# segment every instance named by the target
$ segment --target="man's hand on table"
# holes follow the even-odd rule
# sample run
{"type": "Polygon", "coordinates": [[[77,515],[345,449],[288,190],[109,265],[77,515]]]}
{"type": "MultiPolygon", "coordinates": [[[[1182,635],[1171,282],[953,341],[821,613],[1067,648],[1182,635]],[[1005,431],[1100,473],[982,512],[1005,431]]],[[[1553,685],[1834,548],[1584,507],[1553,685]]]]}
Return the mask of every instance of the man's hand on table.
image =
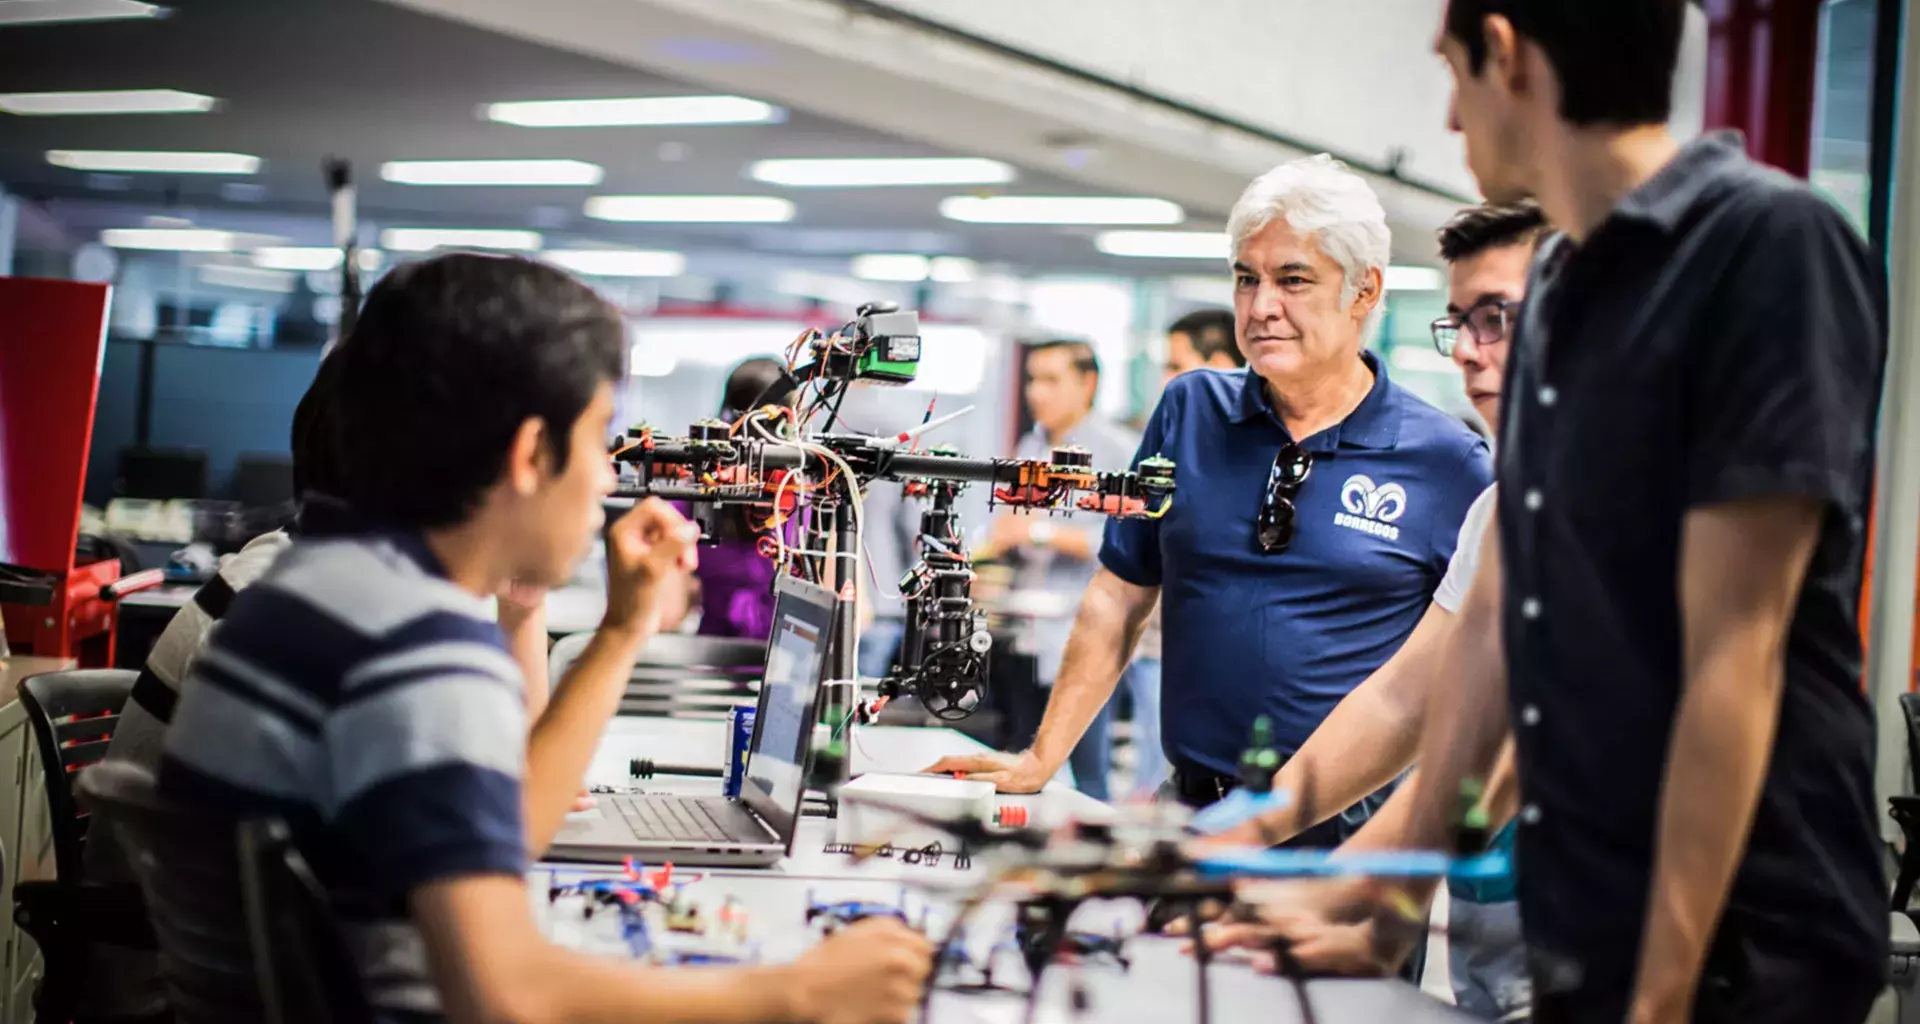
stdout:
{"type": "Polygon", "coordinates": [[[792,1001],[789,1020],[819,1024],[892,1024],[910,1020],[917,1010],[932,968],[932,946],[924,936],[894,919],[867,919],[837,931],[791,965],[788,983],[792,1001]]]}
{"type": "Polygon", "coordinates": [[[926,769],[922,773],[948,775],[964,773],[968,779],[993,782],[1000,793],[1029,794],[1039,792],[1058,770],[1047,766],[1030,750],[1015,754],[995,752],[945,757],[926,769]]]}

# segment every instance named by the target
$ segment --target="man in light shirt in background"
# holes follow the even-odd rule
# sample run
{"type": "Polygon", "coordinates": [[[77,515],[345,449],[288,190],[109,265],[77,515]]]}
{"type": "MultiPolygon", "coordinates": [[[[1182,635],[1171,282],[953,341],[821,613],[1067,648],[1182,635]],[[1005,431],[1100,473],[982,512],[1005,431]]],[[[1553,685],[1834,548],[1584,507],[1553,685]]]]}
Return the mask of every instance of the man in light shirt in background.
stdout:
{"type": "MultiPolygon", "coordinates": [[[[1011,585],[1014,592],[1043,592],[1057,596],[1065,606],[1056,614],[1034,614],[1021,630],[1016,649],[1032,658],[1037,690],[1022,688],[1017,681],[1001,689],[1009,698],[1012,742],[1023,745],[1033,737],[1059,668],[1072,623],[1071,610],[1096,573],[1103,528],[1100,518],[1084,515],[1069,518],[1005,511],[994,520],[985,552],[1015,564],[1011,585]]],[[[1024,397],[1035,427],[1020,439],[1015,454],[1020,459],[1047,459],[1055,448],[1073,446],[1088,449],[1095,467],[1108,470],[1130,465],[1139,438],[1094,412],[1100,369],[1093,349],[1086,342],[1062,340],[1031,346],[1026,353],[1024,397]]],[[[1112,706],[1109,701],[1074,747],[1069,759],[1078,789],[1096,799],[1109,800],[1112,706]]]]}

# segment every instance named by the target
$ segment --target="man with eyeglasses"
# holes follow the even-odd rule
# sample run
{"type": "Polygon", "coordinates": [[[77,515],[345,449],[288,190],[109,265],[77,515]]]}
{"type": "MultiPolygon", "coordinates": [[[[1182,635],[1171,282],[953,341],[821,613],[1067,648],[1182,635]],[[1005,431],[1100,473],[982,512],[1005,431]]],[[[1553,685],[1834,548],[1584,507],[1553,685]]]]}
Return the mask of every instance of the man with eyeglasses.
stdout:
{"type": "MultiPolygon", "coordinates": [[[[1221,846],[1278,844],[1392,780],[1412,764],[1430,705],[1446,696],[1441,668],[1493,514],[1495,490],[1489,485],[1469,510],[1446,575],[1414,633],[1392,658],[1347,697],[1275,777],[1275,788],[1295,795],[1293,803],[1206,841],[1221,846]]],[[[1440,251],[1449,271],[1448,315],[1430,325],[1435,346],[1460,368],[1464,388],[1478,414],[1488,423],[1498,423],[1506,357],[1537,243],[1546,233],[1544,214],[1532,201],[1512,205],[1472,207],[1450,220],[1439,232],[1440,251]]],[[[1449,973],[1458,1006],[1486,1019],[1524,1020],[1531,1001],[1512,875],[1501,879],[1449,882],[1449,973]]],[[[1279,934],[1294,943],[1294,954],[1309,971],[1338,973],[1382,973],[1411,949],[1376,929],[1371,919],[1350,923],[1325,917],[1314,907],[1287,905],[1274,908],[1263,921],[1212,930],[1209,944],[1269,947],[1279,934]]],[[[1497,849],[1512,849],[1515,782],[1509,758],[1492,781],[1485,799],[1497,849]]],[[[1401,792],[1347,846],[1380,849],[1399,845],[1412,793],[1401,792]]],[[[1343,895],[1320,897],[1322,906],[1344,903],[1343,895]]]]}
{"type": "MultiPolygon", "coordinates": [[[[1443,576],[1468,507],[1492,479],[1488,447],[1463,425],[1389,380],[1386,366],[1361,346],[1380,314],[1391,244],[1383,209],[1365,181],[1325,155],[1284,164],[1251,183],[1230,215],[1237,340],[1249,366],[1239,371],[1197,370],[1170,381],[1145,431],[1140,456],[1165,455],[1178,464],[1179,488],[1164,518],[1108,523],[1099,571],[1083,599],[1043,724],[1029,751],[945,760],[933,770],[970,772],[1011,792],[1036,791],[1051,777],[1111,694],[1156,601],[1164,601],[1163,747],[1174,770],[1169,795],[1195,807],[1215,802],[1236,786],[1235,769],[1256,718],[1270,718],[1279,751],[1291,755],[1347,693],[1388,660],[1415,627],[1443,576]]],[[[1362,823],[1381,797],[1372,797],[1298,839],[1304,845],[1335,845],[1362,823]]]]}

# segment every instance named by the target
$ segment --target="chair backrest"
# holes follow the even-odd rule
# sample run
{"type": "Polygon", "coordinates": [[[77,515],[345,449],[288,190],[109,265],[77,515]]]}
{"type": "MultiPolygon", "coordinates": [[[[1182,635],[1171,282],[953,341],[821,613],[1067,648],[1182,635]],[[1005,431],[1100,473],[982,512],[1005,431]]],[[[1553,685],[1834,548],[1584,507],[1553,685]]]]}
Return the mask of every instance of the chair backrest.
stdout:
{"type": "Polygon", "coordinates": [[[1915,792],[1920,794],[1920,693],[1901,693],[1898,699],[1904,718],[1910,763],[1909,769],[1915,784],[1915,792]]]}
{"type": "Polygon", "coordinates": [[[57,875],[63,883],[83,880],[83,857],[90,821],[87,811],[74,800],[73,781],[79,770],[103,760],[138,673],[122,669],[80,669],[34,675],[20,686],[21,700],[33,732],[43,768],[53,834],[57,875]]]}
{"type": "MultiPolygon", "coordinates": [[[[618,712],[622,714],[659,717],[722,718],[729,707],[755,705],[767,650],[765,642],[743,639],[660,633],[647,641],[636,661],[618,712]]],[[[550,653],[550,676],[556,687],[591,639],[593,633],[575,633],[560,639],[550,653]]]]}
{"type": "Polygon", "coordinates": [[[250,935],[259,971],[261,996],[267,1007],[269,1024],[361,1024],[372,1019],[359,972],[346,946],[327,894],[296,847],[286,824],[276,818],[242,823],[238,835],[242,885],[250,935]]]}
{"type": "Polygon", "coordinates": [[[267,1019],[255,970],[242,894],[240,860],[232,821],[168,802],[156,792],[153,775],[135,764],[117,760],[99,763],[80,774],[78,798],[97,813],[125,849],[144,897],[159,949],[168,997],[177,1024],[254,1024],[267,1019]]]}

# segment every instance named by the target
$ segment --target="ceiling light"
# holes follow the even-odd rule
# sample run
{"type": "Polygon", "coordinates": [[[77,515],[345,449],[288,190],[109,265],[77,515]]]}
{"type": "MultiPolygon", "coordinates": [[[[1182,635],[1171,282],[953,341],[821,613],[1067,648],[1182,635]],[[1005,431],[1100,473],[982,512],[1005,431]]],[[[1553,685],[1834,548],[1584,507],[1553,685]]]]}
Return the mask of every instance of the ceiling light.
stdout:
{"type": "Polygon", "coordinates": [[[1127,257],[1227,260],[1230,254],[1229,242],[1225,231],[1195,232],[1165,231],[1107,231],[1099,234],[1095,240],[1096,249],[1106,254],[1127,257]]]}
{"type": "Polygon", "coordinates": [[[0,111],[21,115],[94,115],[127,114],[192,113],[212,111],[218,102],[214,97],[175,90],[126,90],[120,91],[54,92],[0,94],[0,111]]]}
{"type": "Polygon", "coordinates": [[[92,21],[137,18],[162,18],[171,12],[169,8],[133,0],[4,0],[0,5],[0,25],[92,21]]]}
{"type": "Polygon", "coordinates": [[[1387,291],[1437,291],[1445,288],[1445,278],[1441,271],[1432,267],[1395,265],[1387,268],[1384,275],[1384,281],[1387,291]]]}
{"type": "MultiPolygon", "coordinates": [[[[342,250],[337,247],[314,246],[310,247],[275,246],[255,249],[251,256],[255,266],[268,269],[294,271],[326,271],[338,269],[342,260],[342,250]]],[[[378,270],[383,257],[379,250],[363,249],[358,251],[357,264],[362,272],[370,273],[378,270]]]]}
{"type": "Polygon", "coordinates": [[[975,223],[1016,224],[1123,225],[1177,224],[1185,219],[1181,206],[1163,199],[1143,197],[981,196],[952,196],[941,201],[939,208],[942,215],[953,220],[975,223]]]}
{"type": "Polygon", "coordinates": [[[671,96],[488,103],[482,113],[487,120],[529,127],[567,127],[776,123],[784,119],[784,111],[764,102],[737,96],[721,95],[713,96],[671,96]]]}
{"type": "Polygon", "coordinates": [[[678,252],[633,250],[549,250],[541,253],[540,258],[564,269],[583,275],[606,277],[675,277],[685,272],[686,258],[678,252]]]}
{"type": "Polygon", "coordinates": [[[934,282],[955,284],[972,282],[977,278],[978,266],[974,261],[963,257],[942,256],[931,259],[929,276],[934,282]]]}
{"type": "Polygon", "coordinates": [[[258,157],[244,154],[220,152],[52,150],[46,153],[47,162],[55,166],[84,171],[139,173],[221,174],[250,175],[258,171],[261,161],[258,157]]]}
{"type": "Polygon", "coordinates": [[[928,257],[914,254],[866,254],[853,257],[850,266],[850,272],[854,277],[871,281],[918,282],[926,280],[930,270],[928,257]]]}
{"type": "Polygon", "coordinates": [[[297,286],[296,276],[291,272],[250,266],[218,264],[209,264],[199,268],[198,276],[203,283],[219,286],[284,293],[291,293],[297,286]]]}
{"type": "Polygon", "coordinates": [[[585,205],[585,215],[602,220],[638,222],[686,222],[691,223],[784,222],[795,216],[795,205],[785,198],[766,196],[611,195],[590,198],[585,205]]]}
{"type": "Polygon", "coordinates": [[[1013,181],[1016,175],[1014,167],[999,161],[981,158],[858,158],[854,159],[773,159],[757,161],[749,167],[749,176],[756,180],[790,187],[857,187],[1000,184],[1013,181]]]}
{"type": "Polygon", "coordinates": [[[538,232],[519,230],[408,228],[392,228],[381,232],[381,242],[384,249],[403,252],[426,252],[439,248],[490,249],[520,251],[539,250],[543,241],[538,232]]]}
{"type": "Polygon", "coordinates": [[[484,186],[590,186],[600,184],[605,174],[598,164],[568,159],[537,159],[517,160],[488,160],[393,161],[383,164],[380,173],[384,180],[401,184],[447,186],[473,185],[484,186]]]}
{"type": "Polygon", "coordinates": [[[190,252],[227,252],[235,249],[235,236],[233,232],[207,229],[187,228],[126,228],[105,230],[101,234],[101,241],[107,246],[124,249],[190,252]]]}

